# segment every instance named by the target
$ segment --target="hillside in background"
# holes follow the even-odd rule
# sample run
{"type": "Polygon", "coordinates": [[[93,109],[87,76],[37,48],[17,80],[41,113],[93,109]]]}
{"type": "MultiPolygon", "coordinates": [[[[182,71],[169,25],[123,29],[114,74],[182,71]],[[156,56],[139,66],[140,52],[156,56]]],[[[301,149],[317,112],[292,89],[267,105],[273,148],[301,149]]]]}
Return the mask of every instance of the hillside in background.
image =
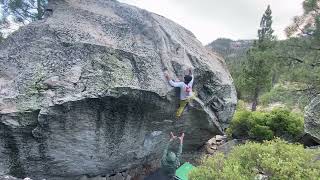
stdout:
{"type": "Polygon", "coordinates": [[[230,39],[224,38],[218,38],[218,39],[208,44],[206,47],[211,50],[218,53],[226,59],[226,61],[230,59],[234,59],[236,58],[243,57],[246,55],[246,51],[250,48],[253,43],[254,40],[237,40],[235,41],[230,39]]]}
{"type": "MultiPolygon", "coordinates": [[[[308,61],[309,54],[316,53],[307,48],[298,47],[305,42],[305,39],[298,38],[296,39],[291,39],[279,41],[276,42],[274,47],[271,51],[278,64],[273,70],[275,77],[274,81],[270,90],[263,93],[259,96],[260,105],[268,109],[274,107],[275,103],[277,106],[285,106],[291,109],[299,109],[299,111],[303,111],[305,106],[318,94],[318,88],[313,86],[309,86],[313,83],[305,83],[310,76],[314,77],[316,69],[307,63],[303,63],[300,59],[305,59],[308,61]],[[283,59],[282,57],[293,57],[297,55],[301,56],[296,59],[292,58],[293,61],[283,59]],[[297,46],[297,49],[292,49],[293,46],[297,46]],[[311,66],[312,70],[309,70],[311,66]]],[[[242,82],[241,77],[244,68],[243,64],[247,61],[247,57],[246,52],[253,46],[254,40],[236,40],[236,41],[226,38],[218,38],[217,40],[213,41],[209,44],[206,47],[213,52],[217,53],[223,57],[234,80],[237,90],[238,98],[250,103],[250,99],[246,96],[244,91],[240,87],[242,82]]]]}

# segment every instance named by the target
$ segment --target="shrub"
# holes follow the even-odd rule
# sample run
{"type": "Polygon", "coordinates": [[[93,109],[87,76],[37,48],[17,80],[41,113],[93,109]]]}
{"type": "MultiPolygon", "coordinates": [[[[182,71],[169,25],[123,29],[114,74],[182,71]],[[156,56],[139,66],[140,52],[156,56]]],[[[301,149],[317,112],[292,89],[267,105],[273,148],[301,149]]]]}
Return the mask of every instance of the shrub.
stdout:
{"type": "Polygon", "coordinates": [[[250,118],[249,117],[251,114],[251,112],[245,110],[243,111],[237,111],[234,116],[229,128],[228,128],[227,132],[228,131],[231,133],[232,137],[240,137],[247,138],[248,136],[248,132],[252,127],[252,122],[250,122],[250,118]]]}
{"type": "Polygon", "coordinates": [[[250,139],[254,139],[258,141],[266,140],[270,140],[273,139],[274,135],[273,131],[267,126],[256,124],[257,125],[253,126],[249,132],[249,135],[250,139]]]}
{"type": "Polygon", "coordinates": [[[281,137],[286,139],[290,139],[294,138],[299,135],[303,132],[303,124],[304,126],[303,116],[296,113],[290,112],[288,110],[280,109],[275,109],[270,113],[269,118],[269,126],[273,131],[277,137],[281,137]]]}
{"type": "Polygon", "coordinates": [[[240,111],[247,110],[246,103],[242,100],[238,100],[237,107],[236,109],[240,111]]]}
{"type": "Polygon", "coordinates": [[[221,180],[228,180],[232,179],[243,180],[248,180],[255,179],[259,173],[266,175],[270,179],[298,179],[315,180],[320,177],[320,161],[315,160],[320,154],[320,150],[310,150],[304,149],[302,145],[292,144],[280,139],[276,139],[271,141],[266,141],[263,143],[259,143],[249,142],[244,145],[236,146],[226,158],[223,154],[216,154],[215,156],[204,158],[200,166],[191,171],[189,175],[191,180],[212,180],[216,179],[221,180]]]}
{"type": "Polygon", "coordinates": [[[252,112],[244,110],[242,111],[237,111],[234,116],[233,120],[231,121],[230,126],[227,130],[228,137],[250,139],[259,141],[266,140],[271,140],[274,136],[283,138],[287,140],[292,140],[303,132],[303,116],[289,111],[285,109],[275,109],[270,112],[252,112]]]}

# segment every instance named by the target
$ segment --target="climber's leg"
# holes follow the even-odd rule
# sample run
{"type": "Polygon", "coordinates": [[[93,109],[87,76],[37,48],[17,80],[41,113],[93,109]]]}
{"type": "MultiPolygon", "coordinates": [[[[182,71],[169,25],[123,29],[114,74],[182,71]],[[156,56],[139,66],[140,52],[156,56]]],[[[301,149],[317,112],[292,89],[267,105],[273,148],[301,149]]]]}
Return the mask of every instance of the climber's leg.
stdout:
{"type": "Polygon", "coordinates": [[[193,96],[188,99],[184,100],[180,100],[180,104],[178,109],[177,110],[176,114],[176,118],[180,118],[184,110],[189,103],[192,103],[192,100],[196,98],[197,93],[195,91],[193,95],[193,96]]]}
{"type": "Polygon", "coordinates": [[[187,100],[181,100],[180,103],[178,110],[177,108],[176,117],[179,118],[181,116],[185,108],[189,101],[187,100]]]}
{"type": "Polygon", "coordinates": [[[193,93],[193,96],[188,99],[188,105],[187,103],[188,107],[190,106],[193,107],[193,101],[196,97],[197,96],[197,92],[195,90],[193,93]]]}

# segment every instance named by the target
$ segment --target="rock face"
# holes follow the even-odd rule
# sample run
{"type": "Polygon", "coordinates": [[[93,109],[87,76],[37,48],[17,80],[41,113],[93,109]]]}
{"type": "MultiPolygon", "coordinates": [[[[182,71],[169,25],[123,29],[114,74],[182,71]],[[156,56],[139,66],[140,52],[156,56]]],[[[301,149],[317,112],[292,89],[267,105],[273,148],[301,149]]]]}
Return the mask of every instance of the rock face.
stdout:
{"type": "Polygon", "coordinates": [[[27,25],[9,37],[0,47],[0,173],[23,177],[55,179],[74,179],[83,175],[94,176],[112,174],[146,163],[159,158],[166,143],[170,131],[177,133],[186,132],[184,151],[193,151],[203,144],[215,134],[223,134],[223,130],[227,127],[235,109],[236,95],[232,80],[223,61],[205,49],[192,33],[164,17],[112,0],[56,0],[48,4],[52,11],[46,19],[27,25]],[[188,67],[194,68],[195,80],[195,87],[198,97],[179,122],[173,118],[178,105],[177,91],[166,82],[163,73],[166,69],[175,78],[182,78],[188,67]]]}
{"type": "Polygon", "coordinates": [[[305,125],[304,123],[305,132],[309,138],[308,138],[311,145],[314,145],[315,143],[320,144],[320,95],[317,96],[317,97],[312,100],[310,104],[306,107],[305,112],[305,125]],[[313,141],[313,143],[311,142],[310,141],[313,141]]]}

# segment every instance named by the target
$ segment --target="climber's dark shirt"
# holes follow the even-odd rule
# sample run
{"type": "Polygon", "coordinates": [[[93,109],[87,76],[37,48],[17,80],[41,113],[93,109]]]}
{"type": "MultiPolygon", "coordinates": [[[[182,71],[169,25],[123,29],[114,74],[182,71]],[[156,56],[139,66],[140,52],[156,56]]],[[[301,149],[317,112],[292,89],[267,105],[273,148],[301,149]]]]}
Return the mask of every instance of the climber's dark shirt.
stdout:
{"type": "Polygon", "coordinates": [[[174,177],[176,169],[180,166],[180,160],[179,160],[182,153],[182,146],[184,146],[180,143],[178,151],[176,154],[176,161],[172,162],[171,161],[167,161],[168,150],[171,143],[170,140],[166,147],[164,151],[163,156],[161,162],[161,167],[162,171],[168,175],[168,176],[173,177],[174,177]]]}

